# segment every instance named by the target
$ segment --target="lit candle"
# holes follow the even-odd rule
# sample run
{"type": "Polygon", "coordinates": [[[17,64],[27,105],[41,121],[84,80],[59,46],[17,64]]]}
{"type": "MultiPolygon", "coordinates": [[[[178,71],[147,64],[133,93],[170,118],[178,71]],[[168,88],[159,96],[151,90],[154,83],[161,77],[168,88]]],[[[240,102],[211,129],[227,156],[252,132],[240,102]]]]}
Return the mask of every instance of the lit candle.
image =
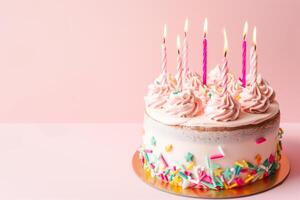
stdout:
{"type": "Polygon", "coordinates": [[[177,39],[177,87],[180,92],[182,89],[182,73],[183,75],[182,60],[180,50],[180,37],[178,34],[177,39]]]}
{"type": "Polygon", "coordinates": [[[246,36],[248,29],[248,24],[249,23],[245,22],[244,27],[243,34],[242,51],[242,86],[245,87],[246,87],[246,57],[247,47],[246,36]]]}
{"type": "Polygon", "coordinates": [[[188,19],[185,20],[184,30],[184,34],[183,47],[182,58],[182,62],[184,69],[185,73],[188,73],[189,69],[188,62],[188,44],[187,40],[188,24],[188,19]]]}
{"type": "Polygon", "coordinates": [[[256,27],[254,27],[253,34],[253,45],[250,51],[250,69],[251,85],[252,85],[256,83],[257,75],[257,61],[256,44],[256,27]]]}
{"type": "Polygon", "coordinates": [[[223,63],[221,67],[221,72],[222,88],[223,88],[222,95],[223,95],[227,92],[228,78],[228,63],[227,58],[228,44],[226,31],[224,28],[224,54],[223,63]]]}
{"type": "Polygon", "coordinates": [[[163,76],[162,79],[162,84],[166,84],[167,80],[167,60],[166,43],[167,28],[166,23],[164,26],[163,39],[161,47],[162,55],[161,60],[162,76],[163,76]]]}
{"type": "Polygon", "coordinates": [[[207,83],[207,37],[206,39],[207,35],[207,18],[205,18],[204,25],[204,31],[203,46],[203,70],[202,68],[203,76],[203,80],[202,80],[204,85],[208,84],[207,83]]]}

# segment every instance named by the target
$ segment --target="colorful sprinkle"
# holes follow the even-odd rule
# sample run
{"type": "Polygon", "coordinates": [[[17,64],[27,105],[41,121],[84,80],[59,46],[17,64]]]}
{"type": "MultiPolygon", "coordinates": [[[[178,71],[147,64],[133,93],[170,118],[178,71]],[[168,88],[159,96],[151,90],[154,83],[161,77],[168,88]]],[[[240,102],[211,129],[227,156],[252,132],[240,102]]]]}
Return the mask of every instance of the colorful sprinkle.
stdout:
{"type": "Polygon", "coordinates": [[[148,164],[149,162],[149,157],[147,153],[145,153],[145,158],[147,162],[148,164]]]}
{"type": "Polygon", "coordinates": [[[155,146],[156,144],[156,140],[154,136],[152,136],[151,139],[151,145],[155,146]]]}
{"type": "Polygon", "coordinates": [[[226,168],[226,169],[223,174],[226,179],[229,179],[231,177],[232,173],[230,169],[231,168],[226,168]]]}
{"type": "Polygon", "coordinates": [[[194,156],[190,162],[184,164],[175,162],[175,166],[169,166],[162,154],[159,154],[151,149],[145,149],[143,147],[139,149],[139,157],[141,160],[146,175],[160,178],[164,182],[172,184],[174,186],[182,188],[194,188],[218,190],[223,189],[229,189],[244,185],[274,174],[279,167],[278,158],[280,152],[277,150],[275,154],[271,154],[266,159],[262,160],[262,158],[258,153],[255,157],[255,165],[245,160],[236,161],[233,167],[229,168],[223,168],[218,164],[212,162],[210,157],[206,156],[205,159],[205,163],[206,167],[202,166],[195,166],[194,156]]]}
{"type": "Polygon", "coordinates": [[[243,166],[243,164],[241,162],[237,161],[236,160],[235,165],[236,165],[242,168],[243,166]]]}
{"type": "Polygon", "coordinates": [[[258,154],[255,156],[256,164],[259,165],[260,163],[262,158],[261,158],[260,154],[258,154]]]}
{"type": "Polygon", "coordinates": [[[162,154],[160,157],[165,167],[168,167],[168,164],[162,154]]]}
{"type": "Polygon", "coordinates": [[[254,177],[255,176],[251,175],[245,179],[244,182],[247,183],[251,181],[251,179],[252,181],[254,177]]]}
{"type": "Polygon", "coordinates": [[[148,149],[145,149],[144,152],[147,153],[153,153],[153,151],[148,149]]]}
{"type": "Polygon", "coordinates": [[[229,186],[229,189],[231,189],[238,186],[238,184],[237,183],[233,183],[233,184],[229,186]]]}
{"type": "Polygon", "coordinates": [[[217,176],[221,176],[221,175],[224,170],[222,168],[218,168],[214,170],[214,175],[217,176]]]}
{"type": "Polygon", "coordinates": [[[263,137],[259,137],[261,138],[256,139],[256,144],[260,144],[266,141],[267,140],[263,137]]]}
{"type": "Polygon", "coordinates": [[[172,144],[170,144],[166,146],[165,149],[166,152],[171,152],[173,148],[172,144]]]}
{"type": "Polygon", "coordinates": [[[243,185],[243,180],[240,178],[236,178],[235,181],[239,186],[243,185]]]}
{"type": "Polygon", "coordinates": [[[272,153],[269,157],[269,163],[273,163],[275,160],[275,158],[273,154],[272,153]]]}
{"type": "Polygon", "coordinates": [[[192,168],[193,168],[195,164],[193,160],[192,162],[191,162],[187,165],[186,170],[192,170],[192,168]]]}
{"type": "Polygon", "coordinates": [[[219,144],[218,149],[221,155],[222,154],[224,157],[225,155],[225,154],[222,147],[221,147],[219,144]]]}
{"type": "Polygon", "coordinates": [[[193,155],[192,153],[188,152],[185,157],[186,162],[189,162],[193,161],[194,156],[193,155]]]}
{"type": "Polygon", "coordinates": [[[212,168],[211,167],[210,161],[208,156],[206,156],[205,159],[205,163],[208,169],[212,168]]]}
{"type": "Polygon", "coordinates": [[[178,173],[181,178],[188,179],[188,176],[184,174],[184,173],[180,171],[179,173],[178,173]]]}
{"type": "Polygon", "coordinates": [[[243,167],[244,166],[248,168],[249,166],[246,160],[242,160],[243,167]]]}
{"type": "Polygon", "coordinates": [[[210,156],[210,158],[211,160],[223,158],[225,156],[221,154],[217,154],[210,156]]]}

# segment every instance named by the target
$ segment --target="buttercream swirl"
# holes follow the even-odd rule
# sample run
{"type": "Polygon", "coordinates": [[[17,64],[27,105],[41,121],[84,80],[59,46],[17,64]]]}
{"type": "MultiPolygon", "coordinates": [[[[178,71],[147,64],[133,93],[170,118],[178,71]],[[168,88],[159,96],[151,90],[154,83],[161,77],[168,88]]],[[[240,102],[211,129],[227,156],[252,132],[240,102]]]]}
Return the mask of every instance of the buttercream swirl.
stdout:
{"type": "Polygon", "coordinates": [[[233,98],[238,99],[239,96],[242,91],[242,88],[239,82],[239,81],[236,80],[234,76],[234,75],[229,73],[228,76],[229,80],[228,84],[227,88],[228,86],[228,91],[229,91],[233,98]]]}
{"type": "Polygon", "coordinates": [[[220,67],[221,66],[217,65],[208,73],[208,84],[211,85],[216,85],[216,86],[220,84],[220,80],[221,72],[220,67]]]}
{"type": "Polygon", "coordinates": [[[186,89],[193,90],[194,94],[197,98],[201,99],[203,105],[204,107],[208,100],[208,88],[202,84],[201,77],[199,74],[195,73],[189,73],[189,75],[185,77],[185,79],[183,83],[183,87],[186,89]]]}
{"type": "Polygon", "coordinates": [[[264,80],[260,74],[257,77],[257,82],[258,86],[263,94],[269,99],[270,103],[272,103],[275,99],[275,93],[273,89],[268,82],[265,79],[264,80]]]}
{"type": "Polygon", "coordinates": [[[167,101],[168,97],[173,89],[174,89],[176,85],[176,81],[174,84],[174,82],[171,75],[169,73],[167,76],[167,83],[164,83],[163,78],[164,80],[163,74],[161,74],[154,82],[153,84],[149,85],[149,90],[147,96],[144,98],[146,106],[151,108],[158,109],[162,109],[164,105],[167,101]]]}
{"type": "Polygon", "coordinates": [[[249,113],[265,113],[268,109],[270,106],[270,102],[268,97],[263,94],[261,90],[258,86],[257,83],[252,84],[254,85],[247,86],[247,87],[243,89],[243,91],[240,96],[241,97],[240,100],[242,110],[249,113]]]}
{"type": "Polygon", "coordinates": [[[220,121],[223,122],[236,120],[239,116],[240,110],[240,106],[238,102],[233,98],[229,92],[227,92],[222,95],[218,93],[214,93],[210,101],[209,101],[205,110],[206,116],[211,119],[216,121],[220,121]]]}
{"type": "Polygon", "coordinates": [[[164,110],[167,114],[179,117],[188,118],[197,116],[202,114],[203,112],[203,108],[201,100],[195,96],[192,90],[185,90],[178,92],[176,91],[172,93],[171,94],[169,98],[164,107],[164,110]]]}

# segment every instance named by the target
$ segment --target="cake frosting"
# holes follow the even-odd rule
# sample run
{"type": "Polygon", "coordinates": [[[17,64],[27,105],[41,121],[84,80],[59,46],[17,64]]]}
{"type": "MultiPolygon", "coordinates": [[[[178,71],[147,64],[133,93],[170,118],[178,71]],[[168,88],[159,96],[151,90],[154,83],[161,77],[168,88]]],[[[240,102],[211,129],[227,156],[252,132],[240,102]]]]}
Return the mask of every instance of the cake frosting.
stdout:
{"type": "Polygon", "coordinates": [[[236,120],[239,116],[240,110],[240,106],[238,102],[233,98],[229,92],[224,93],[226,94],[221,94],[221,95],[217,93],[211,97],[211,99],[208,105],[207,105],[205,113],[206,113],[207,117],[213,120],[225,122],[230,121],[236,120]]]}
{"type": "Polygon", "coordinates": [[[261,90],[256,83],[253,85],[251,85],[245,88],[241,94],[241,96],[240,100],[242,109],[246,112],[253,113],[266,113],[270,106],[270,101],[268,97],[263,94],[261,90]]]}
{"type": "Polygon", "coordinates": [[[197,116],[202,114],[203,113],[203,109],[201,100],[195,96],[192,90],[188,89],[186,90],[173,92],[169,97],[169,98],[164,107],[164,110],[167,114],[179,117],[188,118],[197,116]]]}
{"type": "Polygon", "coordinates": [[[261,74],[258,74],[257,78],[257,82],[258,86],[263,94],[268,98],[270,102],[273,102],[275,99],[275,93],[273,89],[270,85],[266,80],[262,78],[261,74]]]}

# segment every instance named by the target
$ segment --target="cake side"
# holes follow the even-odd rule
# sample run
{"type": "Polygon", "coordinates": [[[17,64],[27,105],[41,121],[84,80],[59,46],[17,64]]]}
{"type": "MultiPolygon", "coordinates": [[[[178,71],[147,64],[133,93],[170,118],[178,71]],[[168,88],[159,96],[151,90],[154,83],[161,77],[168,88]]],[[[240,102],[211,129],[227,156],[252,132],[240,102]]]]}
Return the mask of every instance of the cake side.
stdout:
{"type": "Polygon", "coordinates": [[[280,114],[278,113],[273,119],[254,125],[234,130],[202,131],[191,129],[187,127],[173,126],[163,124],[153,119],[145,113],[144,126],[143,146],[140,150],[140,156],[145,168],[151,172],[152,176],[156,176],[163,180],[172,184],[184,187],[195,187],[215,189],[227,189],[248,184],[274,173],[279,166],[278,161],[280,157],[279,146],[280,139],[278,136],[279,128],[280,114]]]}

